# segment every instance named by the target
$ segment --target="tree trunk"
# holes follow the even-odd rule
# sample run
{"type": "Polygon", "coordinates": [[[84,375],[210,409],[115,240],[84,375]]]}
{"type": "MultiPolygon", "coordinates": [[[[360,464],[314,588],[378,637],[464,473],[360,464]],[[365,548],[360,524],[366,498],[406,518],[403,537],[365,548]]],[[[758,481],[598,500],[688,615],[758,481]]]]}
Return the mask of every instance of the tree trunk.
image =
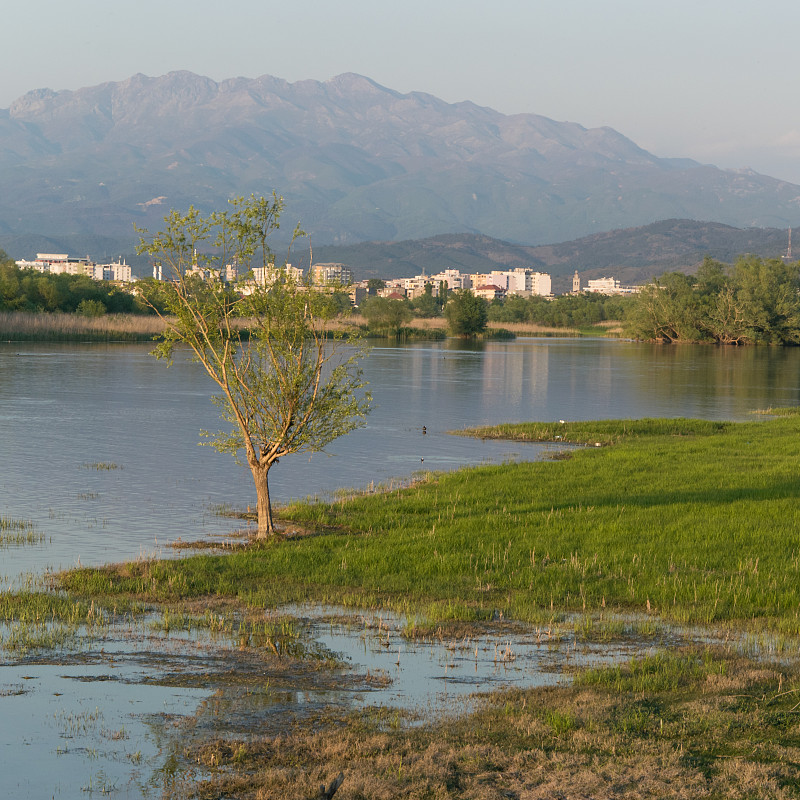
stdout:
{"type": "Polygon", "coordinates": [[[257,500],[258,526],[257,538],[261,539],[266,538],[275,533],[269,492],[268,479],[268,472],[271,464],[265,465],[259,465],[251,468],[256,489],[257,500]]]}

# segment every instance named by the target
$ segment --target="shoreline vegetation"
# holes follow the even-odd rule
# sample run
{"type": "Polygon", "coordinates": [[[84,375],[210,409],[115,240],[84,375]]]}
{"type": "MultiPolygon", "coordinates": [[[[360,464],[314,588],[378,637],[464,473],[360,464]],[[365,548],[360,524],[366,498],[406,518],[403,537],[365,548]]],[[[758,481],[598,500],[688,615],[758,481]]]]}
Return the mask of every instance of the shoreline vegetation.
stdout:
{"type": "MultiPolygon", "coordinates": [[[[363,333],[370,338],[403,341],[444,338],[446,328],[454,335],[487,339],[509,339],[517,335],[546,336],[615,336],[662,343],[711,343],[721,345],[800,345],[800,264],[746,254],[730,266],[706,257],[695,273],[669,272],[640,287],[639,293],[623,296],[586,292],[549,297],[512,295],[489,302],[466,291],[449,292],[446,300],[433,296],[433,289],[411,301],[371,296],[358,308],[361,316],[341,317],[344,326],[357,319],[363,333]]],[[[0,312],[23,312],[35,315],[27,320],[14,316],[0,320],[0,340],[62,340],[133,341],[151,336],[147,319],[156,307],[162,311],[157,280],[141,277],[137,291],[78,275],[51,275],[20,268],[0,250],[0,312]],[[81,318],[107,318],[104,322],[82,323],[81,318]],[[149,293],[153,307],[143,300],[142,292],[149,293]]],[[[351,309],[349,296],[333,287],[332,301],[346,315],[351,309]]]]}
{"type": "MultiPolygon", "coordinates": [[[[565,444],[559,458],[420,475],[408,486],[340,494],[332,499],[294,503],[279,510],[286,535],[226,552],[74,569],[50,577],[55,591],[0,594],[0,616],[24,637],[24,626],[67,624],[154,612],[169,620],[221,625],[231,612],[252,620],[286,604],[320,603],[359,609],[394,609],[406,616],[405,635],[462,639],[476,630],[514,630],[521,622],[549,632],[568,629],[585,646],[650,636],[655,648],[647,655],[609,668],[571,668],[571,681],[559,686],[496,691],[483,697],[476,711],[422,721],[391,708],[322,709],[282,729],[265,733],[261,712],[252,709],[234,724],[188,738],[176,758],[172,797],[308,798],[342,772],[342,800],[390,799],[612,797],[636,800],[665,797],[796,798],[800,792],[800,669],[800,482],[795,471],[800,442],[800,413],[793,409],[769,409],[755,422],[653,419],[511,424],[455,432],[462,435],[565,444]],[[672,624],[687,632],[696,644],[666,647],[672,624]]],[[[289,676],[308,668],[270,637],[243,636],[236,658],[259,659],[289,676]]],[[[225,707],[226,687],[271,692],[257,682],[264,669],[248,677],[202,676],[225,707]]],[[[41,635],[46,645],[58,650],[58,637],[41,635]]]]}
{"type": "Polygon", "coordinates": [[[554,796],[796,798],[800,789],[800,744],[798,646],[800,627],[800,486],[796,473],[800,420],[796,409],[769,409],[770,417],[742,424],[675,418],[505,425],[456,432],[462,435],[511,438],[521,442],[565,443],[567,458],[496,465],[422,476],[404,488],[344,494],[330,500],[296,503],[279,510],[287,529],[303,532],[221,555],[206,554],[71,570],[53,577],[58,590],[37,612],[55,616],[57,607],[195,609],[238,606],[250,614],[292,603],[316,602],[355,608],[391,608],[407,615],[406,635],[462,636],[474,626],[501,626],[519,621],[538,626],[571,626],[581,642],[609,642],[637,629],[643,637],[672,623],[694,630],[698,645],[664,649],[617,666],[575,670],[571,685],[496,692],[486,696],[476,712],[409,727],[393,709],[328,710],[275,736],[255,730],[193,741],[181,756],[210,770],[209,777],[186,785],[186,797],[306,798],[342,771],[341,798],[550,798],[554,796]]]}
{"type": "MultiPolygon", "coordinates": [[[[86,317],[72,313],[50,312],[0,311],[0,341],[46,341],[149,342],[160,338],[165,327],[157,316],[140,314],[108,314],[96,317],[86,317]]],[[[618,335],[613,323],[588,329],[550,327],[525,323],[490,323],[484,338],[513,338],[517,336],[577,337],[583,335],[618,335]]],[[[417,319],[402,328],[399,335],[388,336],[365,330],[365,336],[370,339],[441,340],[447,337],[447,322],[442,318],[417,319]]],[[[366,328],[366,320],[354,314],[333,324],[337,329],[366,328]]]]}
{"type": "Polygon", "coordinates": [[[156,316],[125,314],[111,314],[95,317],[87,317],[69,313],[59,313],[11,311],[0,311],[0,342],[19,341],[35,341],[50,342],[54,341],[145,342],[152,341],[163,333],[163,324],[156,316]]]}

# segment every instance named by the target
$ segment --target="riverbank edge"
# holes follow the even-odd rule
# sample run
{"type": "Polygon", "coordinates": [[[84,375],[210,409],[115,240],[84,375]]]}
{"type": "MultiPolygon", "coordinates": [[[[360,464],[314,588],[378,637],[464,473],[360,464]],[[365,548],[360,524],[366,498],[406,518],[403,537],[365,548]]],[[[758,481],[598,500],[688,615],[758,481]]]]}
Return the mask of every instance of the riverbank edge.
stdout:
{"type": "MultiPolygon", "coordinates": [[[[295,503],[278,511],[294,535],[254,543],[240,552],[66,573],[62,588],[95,596],[128,594],[156,600],[212,594],[255,597],[269,605],[306,599],[349,606],[386,607],[414,616],[422,626],[490,617],[499,610],[506,616],[537,623],[557,610],[587,612],[615,609],[661,614],[680,623],[740,622],[792,635],[800,632],[794,589],[783,574],[781,527],[795,491],[781,481],[773,493],[762,487],[766,472],[793,470],[792,434],[799,436],[797,417],[747,423],[679,419],[536,423],[511,426],[522,442],[541,441],[591,446],[551,452],[551,460],[487,466],[437,474],[425,473],[403,487],[341,493],[330,501],[295,503]],[[743,564],[720,560],[718,552],[695,547],[693,530],[702,530],[711,518],[721,526],[716,539],[725,539],[726,524],[742,540],[736,556],[753,565],[749,578],[743,564]],[[784,612],[773,619],[764,582],[767,567],[783,580],[784,612]],[[625,537],[647,550],[652,563],[644,571],[627,564],[625,537]],[[748,472],[741,472],[740,441],[745,438],[749,448],[760,446],[773,458],[750,459],[748,472]],[[664,474],[665,464],[687,475],[676,475],[663,495],[648,476],[664,474]],[[496,552],[487,557],[484,550],[501,546],[516,569],[501,570],[496,552]],[[596,575],[580,553],[591,548],[596,575]],[[715,579],[723,575],[730,587],[713,590],[715,579]],[[719,486],[737,476],[727,495],[719,486]],[[735,500],[742,507],[731,517],[729,503],[735,500]],[[241,574],[238,586],[230,584],[233,574],[241,574]],[[664,542],[664,524],[674,537],[664,542]],[[628,486],[618,485],[624,470],[628,486]],[[718,564],[695,562],[704,557],[718,564]],[[444,559],[441,568],[429,563],[444,559]],[[505,504],[498,515],[499,496],[505,504]]],[[[497,430],[458,431],[467,435],[498,435],[497,430]]],[[[790,560],[796,570],[800,552],[790,560]]]]}

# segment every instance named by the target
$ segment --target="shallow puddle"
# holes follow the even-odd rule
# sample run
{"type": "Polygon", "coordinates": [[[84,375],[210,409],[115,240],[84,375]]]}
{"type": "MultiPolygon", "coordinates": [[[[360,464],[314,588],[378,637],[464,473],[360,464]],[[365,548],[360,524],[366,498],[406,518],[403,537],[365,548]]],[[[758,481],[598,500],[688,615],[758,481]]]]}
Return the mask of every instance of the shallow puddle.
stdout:
{"type": "Polygon", "coordinates": [[[468,712],[477,695],[501,689],[552,685],[568,681],[575,669],[621,662],[677,638],[666,634],[658,639],[629,638],[602,644],[579,643],[568,628],[553,626],[534,627],[497,623],[490,632],[455,639],[435,636],[409,639],[401,635],[406,620],[391,614],[346,614],[340,609],[320,609],[312,607],[293,611],[307,618],[314,636],[319,642],[345,659],[352,669],[376,678],[368,690],[351,696],[350,703],[356,707],[377,705],[417,712],[425,719],[431,714],[468,712]]]}
{"type": "MultiPolygon", "coordinates": [[[[456,639],[437,637],[406,639],[402,634],[406,620],[390,614],[367,614],[313,606],[286,610],[297,622],[304,658],[279,657],[265,646],[240,646],[233,631],[214,633],[205,628],[163,631],[160,616],[114,623],[78,635],[69,650],[28,655],[21,661],[0,664],[0,744],[4,766],[2,785],[13,798],[72,797],[99,795],[135,798],[170,796],[185,781],[197,780],[203,773],[182,755],[187,744],[228,734],[240,736],[277,734],[303,718],[330,708],[344,710],[376,707],[395,710],[410,725],[442,714],[467,712],[483,693],[507,687],[526,687],[567,682],[576,667],[614,663],[679,640],[664,628],[657,637],[624,639],[604,644],[579,643],[569,626],[526,627],[499,622],[489,631],[456,639]]],[[[7,637],[9,626],[0,627],[7,637]]]]}
{"type": "Polygon", "coordinates": [[[3,721],[0,739],[3,766],[2,783],[7,798],[73,798],[95,794],[126,798],[158,797],[171,778],[168,772],[169,758],[165,750],[170,725],[192,713],[208,692],[197,689],[176,688],[119,681],[119,668],[110,667],[41,664],[3,667],[0,671],[0,711],[3,721]]]}

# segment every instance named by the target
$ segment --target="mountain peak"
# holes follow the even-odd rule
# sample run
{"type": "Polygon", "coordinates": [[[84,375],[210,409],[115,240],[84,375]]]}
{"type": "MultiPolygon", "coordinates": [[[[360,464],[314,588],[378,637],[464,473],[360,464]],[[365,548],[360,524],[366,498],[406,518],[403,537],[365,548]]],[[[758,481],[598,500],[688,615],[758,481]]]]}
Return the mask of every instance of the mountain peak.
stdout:
{"type": "Polygon", "coordinates": [[[327,86],[334,87],[342,91],[374,94],[378,93],[382,94],[386,93],[395,95],[398,94],[386,88],[369,78],[359,74],[351,72],[346,72],[333,77],[326,82],[327,86]]]}

